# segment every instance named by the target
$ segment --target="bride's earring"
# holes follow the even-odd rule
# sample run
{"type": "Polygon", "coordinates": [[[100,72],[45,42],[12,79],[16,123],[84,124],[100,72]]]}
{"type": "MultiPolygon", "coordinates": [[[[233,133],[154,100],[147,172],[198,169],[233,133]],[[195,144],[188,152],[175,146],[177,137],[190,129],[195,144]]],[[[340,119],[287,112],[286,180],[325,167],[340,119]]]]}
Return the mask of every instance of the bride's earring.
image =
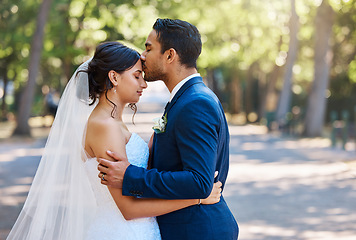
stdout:
{"type": "Polygon", "coordinates": [[[114,92],[116,93],[116,88],[114,88],[114,92]]]}

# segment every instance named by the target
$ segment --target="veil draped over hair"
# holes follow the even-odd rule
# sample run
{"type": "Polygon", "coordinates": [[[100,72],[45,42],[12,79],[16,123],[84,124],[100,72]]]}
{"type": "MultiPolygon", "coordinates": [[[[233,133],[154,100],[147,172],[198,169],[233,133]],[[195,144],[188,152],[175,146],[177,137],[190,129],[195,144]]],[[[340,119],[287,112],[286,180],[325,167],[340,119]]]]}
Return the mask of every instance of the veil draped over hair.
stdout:
{"type": "Polygon", "coordinates": [[[87,158],[83,147],[86,125],[87,121],[96,104],[90,106],[88,78],[87,73],[78,71],[87,69],[90,59],[81,65],[72,76],[66,87],[59,103],[58,110],[49,135],[38,169],[34,179],[24,206],[16,222],[7,239],[10,240],[16,239],[21,240],[77,240],[84,239],[87,228],[95,215],[96,207],[96,200],[87,175],[84,164],[87,158]]]}

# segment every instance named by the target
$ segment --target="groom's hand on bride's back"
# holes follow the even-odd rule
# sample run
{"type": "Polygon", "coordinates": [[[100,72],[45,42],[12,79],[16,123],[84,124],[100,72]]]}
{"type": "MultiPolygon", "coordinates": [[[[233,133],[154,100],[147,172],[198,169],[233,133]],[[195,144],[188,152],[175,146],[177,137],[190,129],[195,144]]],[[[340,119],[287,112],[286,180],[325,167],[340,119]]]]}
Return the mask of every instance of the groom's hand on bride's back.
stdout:
{"type": "Polygon", "coordinates": [[[101,172],[97,175],[101,179],[101,183],[115,188],[122,188],[123,180],[124,175],[127,168],[130,164],[127,159],[126,157],[110,151],[107,151],[107,154],[115,160],[110,160],[102,158],[97,158],[98,166],[98,170],[101,172]]]}

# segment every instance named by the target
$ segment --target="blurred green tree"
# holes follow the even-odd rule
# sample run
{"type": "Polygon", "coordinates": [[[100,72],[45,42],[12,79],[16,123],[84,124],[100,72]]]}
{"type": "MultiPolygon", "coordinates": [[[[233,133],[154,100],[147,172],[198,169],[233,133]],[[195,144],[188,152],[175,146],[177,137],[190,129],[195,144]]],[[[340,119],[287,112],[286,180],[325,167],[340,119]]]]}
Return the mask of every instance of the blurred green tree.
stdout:
{"type": "MultiPolygon", "coordinates": [[[[60,93],[77,66],[92,55],[98,42],[119,40],[141,51],[144,47],[144,41],[157,17],[179,18],[190,22],[197,26],[202,36],[203,50],[198,62],[199,71],[206,81],[207,85],[217,93],[226,111],[233,113],[243,113],[249,122],[261,121],[276,112],[278,99],[287,104],[282,115],[290,116],[291,109],[296,106],[300,108],[300,117],[304,117],[309,91],[314,80],[314,45],[316,32],[314,24],[321,1],[309,0],[295,1],[295,11],[290,11],[291,1],[270,0],[266,1],[221,0],[171,0],[133,0],[53,0],[50,16],[46,25],[39,71],[35,84],[35,100],[30,107],[30,115],[42,114],[44,93],[40,89],[54,88],[60,93]],[[299,31],[293,30],[290,21],[299,21],[299,31]],[[284,90],[285,79],[290,79],[288,87],[284,90]],[[291,96],[283,98],[283,92],[288,92],[291,96]]],[[[36,21],[35,17],[40,5],[40,0],[3,0],[0,12],[0,80],[3,86],[13,82],[15,90],[15,100],[5,96],[1,102],[1,115],[6,116],[7,106],[11,105],[10,111],[18,111],[18,95],[23,92],[29,74],[28,68],[31,39],[35,31],[36,21]]],[[[355,97],[355,36],[355,15],[356,3],[352,0],[329,0],[336,16],[330,37],[333,56],[330,66],[330,86],[328,90],[327,111],[334,109],[341,104],[352,110],[356,100],[346,101],[355,97]]],[[[4,87],[4,95],[9,95],[4,87]]]]}
{"type": "Polygon", "coordinates": [[[335,18],[335,13],[327,0],[323,0],[318,9],[315,24],[315,31],[316,35],[315,37],[314,60],[314,80],[313,80],[308,101],[307,109],[304,127],[304,134],[309,137],[321,136],[324,124],[326,104],[326,94],[329,83],[329,75],[332,59],[332,50],[330,42],[332,34],[332,29],[335,18]]]}
{"type": "Polygon", "coordinates": [[[3,0],[0,10],[0,81],[3,80],[3,94],[1,104],[1,119],[7,119],[8,105],[13,104],[15,100],[12,96],[8,95],[9,86],[14,86],[17,90],[21,83],[26,81],[27,73],[27,59],[29,52],[29,43],[34,28],[32,23],[29,20],[37,7],[34,0],[25,1],[15,0],[3,0]]]}
{"type": "Polygon", "coordinates": [[[290,33],[289,38],[289,42],[288,53],[286,59],[286,63],[284,76],[283,81],[283,87],[279,99],[277,111],[276,115],[276,119],[279,124],[283,126],[286,122],[286,118],[287,114],[290,110],[291,98],[292,94],[293,76],[293,68],[297,57],[298,51],[298,39],[297,39],[299,28],[299,18],[296,12],[295,5],[295,0],[291,0],[291,14],[289,24],[289,31],[290,33]]]}
{"type": "Polygon", "coordinates": [[[28,79],[26,87],[23,92],[21,97],[18,115],[17,118],[17,124],[16,128],[14,132],[15,135],[31,135],[30,128],[28,124],[28,120],[30,117],[32,104],[34,97],[35,88],[37,75],[38,73],[43,43],[44,29],[50,9],[51,4],[52,0],[43,0],[40,7],[38,15],[35,33],[34,33],[30,50],[30,59],[28,71],[28,79]]]}

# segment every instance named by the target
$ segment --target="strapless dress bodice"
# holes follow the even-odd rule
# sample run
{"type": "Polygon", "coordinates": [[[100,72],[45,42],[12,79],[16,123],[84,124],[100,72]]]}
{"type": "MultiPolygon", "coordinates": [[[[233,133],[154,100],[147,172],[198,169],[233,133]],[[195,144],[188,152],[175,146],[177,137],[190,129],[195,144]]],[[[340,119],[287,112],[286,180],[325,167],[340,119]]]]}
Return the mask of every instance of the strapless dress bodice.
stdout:
{"type": "MultiPolygon", "coordinates": [[[[95,209],[96,213],[95,221],[91,225],[87,234],[86,240],[95,240],[99,239],[104,240],[111,240],[124,239],[135,240],[139,239],[146,240],[156,240],[161,239],[158,225],[154,217],[146,218],[142,218],[126,221],[115,203],[107,187],[103,185],[98,177],[97,163],[96,158],[91,158],[86,161],[85,166],[91,185],[96,196],[97,208],[95,209]]],[[[147,144],[141,137],[134,133],[133,132],[126,146],[126,152],[128,160],[132,165],[147,168],[149,152],[147,144]]]]}

